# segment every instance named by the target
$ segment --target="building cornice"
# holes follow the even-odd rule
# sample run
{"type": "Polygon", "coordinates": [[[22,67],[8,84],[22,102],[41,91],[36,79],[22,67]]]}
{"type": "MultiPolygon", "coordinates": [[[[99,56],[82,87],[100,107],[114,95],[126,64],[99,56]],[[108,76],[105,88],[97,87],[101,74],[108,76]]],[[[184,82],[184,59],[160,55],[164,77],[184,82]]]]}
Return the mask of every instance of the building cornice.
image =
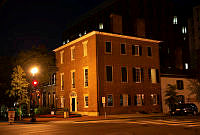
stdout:
{"type": "Polygon", "coordinates": [[[103,32],[93,31],[85,35],[70,42],[57,48],[52,51],[56,52],[62,50],[62,49],[67,47],[78,42],[87,38],[94,35],[103,35],[115,37],[122,38],[131,39],[141,41],[148,42],[157,43],[157,44],[161,42],[163,41],[161,41],[155,40],[142,38],[129,36],[117,34],[103,32]]]}

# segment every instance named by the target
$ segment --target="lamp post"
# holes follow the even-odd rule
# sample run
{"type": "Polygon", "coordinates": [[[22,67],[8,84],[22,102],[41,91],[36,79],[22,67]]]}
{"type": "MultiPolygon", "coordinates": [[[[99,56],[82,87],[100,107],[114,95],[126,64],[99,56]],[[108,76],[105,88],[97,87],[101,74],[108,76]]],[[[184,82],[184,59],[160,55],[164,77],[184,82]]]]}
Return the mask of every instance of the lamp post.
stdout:
{"type": "Polygon", "coordinates": [[[30,100],[31,106],[30,104],[31,108],[31,113],[30,111],[31,115],[31,121],[34,122],[36,121],[35,112],[34,113],[35,105],[35,101],[33,100],[35,100],[32,95],[36,88],[34,87],[36,87],[38,83],[35,79],[34,81],[35,77],[35,74],[38,73],[38,68],[36,67],[32,67],[34,68],[30,68],[32,69],[30,70],[32,74],[33,78],[33,83],[32,81],[33,86],[31,90],[31,94],[29,95],[31,95],[30,99],[32,100],[30,100]]]}

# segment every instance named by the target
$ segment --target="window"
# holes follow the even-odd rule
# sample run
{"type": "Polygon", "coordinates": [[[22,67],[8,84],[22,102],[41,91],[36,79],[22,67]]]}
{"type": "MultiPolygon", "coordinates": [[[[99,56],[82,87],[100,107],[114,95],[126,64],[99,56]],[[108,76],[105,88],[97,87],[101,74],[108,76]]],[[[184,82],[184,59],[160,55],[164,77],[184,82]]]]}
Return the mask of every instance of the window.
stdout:
{"type": "Polygon", "coordinates": [[[128,106],[128,96],[129,95],[125,94],[123,96],[123,106],[128,106]]]}
{"type": "Polygon", "coordinates": [[[85,95],[84,98],[84,107],[87,108],[88,108],[88,95],[85,95]]]}
{"type": "Polygon", "coordinates": [[[64,91],[64,73],[62,73],[60,74],[61,78],[61,91],[64,91]]]}
{"type": "Polygon", "coordinates": [[[186,34],[187,33],[187,29],[186,26],[183,26],[182,29],[182,34],[186,34]]]}
{"type": "Polygon", "coordinates": [[[87,45],[88,41],[84,41],[83,43],[82,41],[83,47],[83,56],[87,56],[87,45]]]}
{"type": "Polygon", "coordinates": [[[160,70],[156,69],[151,68],[150,70],[149,68],[149,81],[150,79],[152,83],[159,83],[160,81],[159,71],[160,70]]]}
{"type": "Polygon", "coordinates": [[[85,68],[84,71],[84,87],[88,87],[88,68],[85,68]]]}
{"type": "Polygon", "coordinates": [[[49,92],[48,94],[48,105],[52,104],[51,103],[51,96],[49,92]]]}
{"type": "Polygon", "coordinates": [[[126,54],[126,48],[125,44],[121,44],[121,54],[126,54]]]}
{"type": "Polygon", "coordinates": [[[128,95],[128,106],[132,105],[131,104],[131,97],[132,96],[128,95]]]}
{"type": "Polygon", "coordinates": [[[67,43],[69,43],[69,39],[67,39],[67,43]]]}
{"type": "Polygon", "coordinates": [[[147,47],[148,51],[148,56],[152,56],[152,48],[151,47],[147,47]]]}
{"type": "Polygon", "coordinates": [[[112,66],[106,66],[106,81],[110,82],[111,80],[112,82],[112,66]]]}
{"type": "Polygon", "coordinates": [[[127,78],[127,74],[128,76],[127,71],[127,67],[121,67],[121,73],[122,77],[121,75],[122,79],[121,81],[123,82],[127,82],[128,81],[127,78]]]}
{"type": "Polygon", "coordinates": [[[71,76],[72,84],[72,88],[75,88],[75,71],[71,71],[71,76]]]}
{"type": "Polygon", "coordinates": [[[158,100],[157,95],[157,94],[151,94],[151,101],[152,105],[157,105],[158,101],[156,100],[158,100]]]}
{"type": "Polygon", "coordinates": [[[46,92],[43,92],[42,99],[43,97],[43,106],[46,106],[46,92]]]}
{"type": "Polygon", "coordinates": [[[113,99],[112,95],[107,95],[107,105],[109,106],[113,106],[113,99]]]}
{"type": "Polygon", "coordinates": [[[173,24],[177,24],[178,20],[177,22],[177,16],[174,16],[173,19],[173,24]]]}
{"type": "Polygon", "coordinates": [[[102,30],[103,30],[103,23],[99,23],[99,29],[102,30]]]}
{"type": "Polygon", "coordinates": [[[179,104],[181,104],[185,103],[185,100],[184,95],[178,95],[177,94],[176,99],[179,104]]]}
{"type": "Polygon", "coordinates": [[[84,32],[84,35],[87,34],[86,29],[84,32]]]}
{"type": "Polygon", "coordinates": [[[185,63],[185,68],[186,70],[189,69],[188,63],[185,63]]]}
{"type": "Polygon", "coordinates": [[[137,56],[142,56],[142,47],[141,47],[138,45],[132,45],[132,55],[137,56]]]}
{"type": "Polygon", "coordinates": [[[137,83],[140,83],[144,81],[144,77],[143,68],[133,68],[133,81],[137,83]]]}
{"type": "Polygon", "coordinates": [[[176,80],[177,89],[179,90],[183,90],[184,88],[183,80],[176,80]]]}
{"type": "Polygon", "coordinates": [[[65,43],[65,41],[63,41],[63,46],[65,43]]]}
{"type": "Polygon", "coordinates": [[[55,102],[56,96],[55,92],[53,92],[53,106],[55,106],[55,102]]]}
{"type": "Polygon", "coordinates": [[[135,105],[140,106],[144,105],[144,94],[136,94],[135,99],[135,105]]]}
{"type": "Polygon", "coordinates": [[[57,74],[53,73],[52,78],[52,84],[55,85],[56,83],[56,75],[57,74]]]}
{"type": "Polygon", "coordinates": [[[74,60],[75,58],[75,46],[71,47],[71,60],[74,60]]]}
{"type": "Polygon", "coordinates": [[[60,63],[63,64],[64,62],[63,53],[64,55],[64,50],[60,52],[60,63]]]}
{"type": "Polygon", "coordinates": [[[61,108],[64,108],[64,98],[65,97],[61,96],[61,101],[60,99],[61,103],[61,108]]]}
{"type": "Polygon", "coordinates": [[[120,106],[123,106],[123,95],[120,95],[120,106]]]}
{"type": "Polygon", "coordinates": [[[106,49],[106,53],[107,53],[111,54],[112,52],[111,42],[110,41],[106,41],[106,47],[105,45],[106,49]]]}
{"type": "Polygon", "coordinates": [[[79,37],[83,36],[81,35],[83,34],[79,33],[79,37]]]}

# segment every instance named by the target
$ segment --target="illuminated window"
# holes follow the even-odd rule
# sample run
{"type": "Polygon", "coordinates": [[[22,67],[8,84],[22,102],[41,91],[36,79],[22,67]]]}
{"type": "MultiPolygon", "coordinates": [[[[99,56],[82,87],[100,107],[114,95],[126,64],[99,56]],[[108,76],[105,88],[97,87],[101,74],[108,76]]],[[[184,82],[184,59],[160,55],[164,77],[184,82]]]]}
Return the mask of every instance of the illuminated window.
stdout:
{"type": "Polygon", "coordinates": [[[131,105],[131,99],[130,95],[126,94],[122,94],[124,95],[120,95],[120,106],[127,106],[131,105]]]}
{"type": "Polygon", "coordinates": [[[52,76],[52,84],[55,85],[56,83],[56,76],[55,72],[52,76]]]}
{"type": "Polygon", "coordinates": [[[110,41],[106,41],[105,47],[105,51],[107,54],[111,54],[112,53],[112,49],[111,42],[110,41]]]}
{"type": "Polygon", "coordinates": [[[61,108],[64,108],[64,98],[65,97],[61,96],[61,101],[60,99],[61,103],[61,108]]]}
{"type": "Polygon", "coordinates": [[[121,81],[124,82],[128,82],[128,76],[127,67],[121,67],[121,78],[122,76],[121,81]]]}
{"type": "Polygon", "coordinates": [[[112,95],[107,95],[107,106],[113,106],[113,99],[112,95]]]}
{"type": "Polygon", "coordinates": [[[142,56],[142,47],[141,47],[138,45],[132,45],[132,55],[137,56],[142,56]]]}
{"type": "Polygon", "coordinates": [[[140,83],[144,81],[144,77],[143,68],[133,68],[132,71],[133,69],[132,73],[133,71],[133,81],[137,83],[140,83]]]}
{"type": "Polygon", "coordinates": [[[111,82],[112,80],[112,66],[106,66],[106,81],[111,82]]]}
{"type": "Polygon", "coordinates": [[[85,95],[84,98],[84,107],[87,108],[88,108],[88,95],[85,95]]]}
{"type": "Polygon", "coordinates": [[[71,60],[74,60],[75,58],[75,46],[71,47],[71,60]]]}
{"type": "Polygon", "coordinates": [[[182,29],[182,34],[186,34],[187,33],[187,29],[186,26],[183,26],[182,29]]]}
{"type": "Polygon", "coordinates": [[[99,23],[99,29],[102,30],[103,28],[103,23],[99,23]]]}
{"type": "Polygon", "coordinates": [[[79,33],[79,37],[83,36],[81,35],[83,34],[79,33]]]}
{"type": "Polygon", "coordinates": [[[185,68],[186,70],[190,68],[189,67],[188,63],[185,63],[185,68]]]}
{"type": "Polygon", "coordinates": [[[52,104],[51,103],[51,96],[49,92],[48,94],[48,105],[52,104]]]}
{"type": "Polygon", "coordinates": [[[53,104],[55,107],[55,102],[56,96],[55,92],[53,92],[53,104]]]}
{"type": "Polygon", "coordinates": [[[72,88],[75,88],[75,71],[71,71],[71,78],[72,84],[72,88]]]}
{"type": "Polygon", "coordinates": [[[177,24],[178,23],[177,18],[177,16],[174,16],[173,19],[173,24],[177,24]]]}
{"type": "Polygon", "coordinates": [[[134,101],[135,105],[140,106],[144,105],[144,94],[136,94],[136,97],[135,95],[134,101]]]}
{"type": "Polygon", "coordinates": [[[151,104],[153,105],[157,105],[158,103],[158,98],[157,94],[151,94],[151,104]]]}
{"type": "Polygon", "coordinates": [[[83,56],[87,56],[87,45],[88,41],[84,41],[83,43],[82,41],[83,47],[83,56]]]}
{"type": "Polygon", "coordinates": [[[121,44],[121,54],[126,54],[126,48],[125,44],[121,44]]]}
{"type": "Polygon", "coordinates": [[[64,59],[63,54],[64,56],[64,50],[60,52],[60,63],[63,64],[64,63],[64,59]]]}
{"type": "Polygon", "coordinates": [[[67,39],[67,43],[69,43],[69,39],[67,39]]]}
{"type": "Polygon", "coordinates": [[[64,91],[64,73],[62,73],[60,74],[61,78],[61,91],[64,91]]]}
{"type": "Polygon", "coordinates": [[[84,35],[87,34],[86,29],[84,32],[84,35]]]}
{"type": "Polygon", "coordinates": [[[63,41],[63,46],[65,43],[65,41],[63,41]]]}
{"type": "Polygon", "coordinates": [[[88,68],[85,68],[84,71],[84,87],[88,87],[88,68]]]}
{"type": "Polygon", "coordinates": [[[150,79],[152,83],[159,83],[160,81],[160,80],[159,76],[160,78],[159,74],[159,70],[157,69],[152,68],[148,70],[149,77],[149,81],[150,79]]]}

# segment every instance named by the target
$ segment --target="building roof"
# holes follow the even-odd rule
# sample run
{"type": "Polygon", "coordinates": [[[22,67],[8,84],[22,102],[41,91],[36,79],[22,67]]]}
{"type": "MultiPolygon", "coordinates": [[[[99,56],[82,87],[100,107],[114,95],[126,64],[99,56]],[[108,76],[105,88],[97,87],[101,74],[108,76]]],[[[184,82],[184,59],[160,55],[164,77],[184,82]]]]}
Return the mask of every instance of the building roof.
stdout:
{"type": "Polygon", "coordinates": [[[72,41],[57,48],[52,51],[56,52],[64,48],[80,41],[94,35],[102,35],[115,37],[122,38],[131,39],[141,41],[156,43],[159,43],[163,41],[154,40],[150,39],[142,38],[137,37],[129,36],[118,34],[109,33],[96,31],[93,31],[83,36],[72,41]]]}

